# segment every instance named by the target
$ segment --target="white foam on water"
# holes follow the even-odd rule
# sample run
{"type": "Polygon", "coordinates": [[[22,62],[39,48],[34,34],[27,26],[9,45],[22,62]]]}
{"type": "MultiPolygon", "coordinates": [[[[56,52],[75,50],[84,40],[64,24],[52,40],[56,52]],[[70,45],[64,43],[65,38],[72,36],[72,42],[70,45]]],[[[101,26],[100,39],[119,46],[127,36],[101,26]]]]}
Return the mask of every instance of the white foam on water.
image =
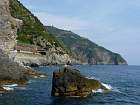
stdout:
{"type": "MultiPolygon", "coordinates": [[[[110,91],[121,93],[123,92],[119,91],[119,89],[115,87],[112,87],[111,85],[103,83],[101,83],[104,87],[110,91]]],[[[98,89],[96,90],[92,90],[93,93],[104,93],[106,91],[102,89],[98,89]]],[[[91,79],[100,80],[98,79],[93,76],[85,77],[88,79],[91,79]]]]}
{"type": "MultiPolygon", "coordinates": [[[[113,89],[112,86],[104,83],[101,83],[106,89],[111,90],[113,89]]],[[[103,93],[105,91],[102,89],[98,89],[96,90],[92,90],[93,93],[103,93]]],[[[89,77],[85,77],[88,79],[92,79],[99,80],[97,79],[93,76],[89,77]]]]}
{"type": "MultiPolygon", "coordinates": [[[[111,91],[112,91],[113,87],[112,89],[112,86],[104,83],[101,83],[105,88],[111,91]]],[[[102,89],[98,89],[96,90],[92,90],[93,93],[104,93],[106,91],[102,89]]]]}
{"type": "Polygon", "coordinates": [[[25,90],[26,90],[26,87],[16,87],[16,89],[25,90]]]}
{"type": "Polygon", "coordinates": [[[117,87],[113,87],[112,91],[114,92],[121,93],[122,93],[117,87]]]}
{"type": "Polygon", "coordinates": [[[105,91],[102,89],[98,89],[96,90],[92,90],[93,93],[103,93],[105,91]]]}
{"type": "Polygon", "coordinates": [[[103,83],[101,83],[103,86],[109,90],[112,90],[113,89],[111,85],[103,83]]]}
{"type": "MultiPolygon", "coordinates": [[[[103,83],[101,83],[102,85],[110,91],[119,93],[123,93],[118,89],[119,88],[113,87],[111,85],[103,83]]],[[[106,91],[102,89],[98,89],[96,90],[92,90],[93,93],[104,93],[106,91]]]]}
{"type": "Polygon", "coordinates": [[[14,88],[8,87],[3,87],[4,90],[10,91],[14,90],[14,88]]]}
{"type": "Polygon", "coordinates": [[[113,92],[122,93],[117,87],[112,87],[111,85],[103,83],[100,83],[109,90],[113,92]]]}
{"type": "Polygon", "coordinates": [[[40,75],[41,78],[47,77],[44,75],[40,75]]]}
{"type": "Polygon", "coordinates": [[[2,85],[5,87],[15,87],[19,85],[17,84],[12,84],[8,85],[2,85]]]}
{"type": "Polygon", "coordinates": [[[17,84],[11,84],[9,85],[5,85],[1,86],[4,87],[2,88],[8,91],[10,91],[15,90],[13,89],[19,85],[17,84]]]}
{"type": "Polygon", "coordinates": [[[38,76],[34,76],[34,78],[42,78],[47,77],[45,75],[42,75],[38,76]]]}
{"type": "Polygon", "coordinates": [[[67,63],[66,65],[65,63],[64,67],[68,67],[67,63]]]}
{"type": "Polygon", "coordinates": [[[38,76],[34,76],[34,78],[38,78],[38,76]]]}

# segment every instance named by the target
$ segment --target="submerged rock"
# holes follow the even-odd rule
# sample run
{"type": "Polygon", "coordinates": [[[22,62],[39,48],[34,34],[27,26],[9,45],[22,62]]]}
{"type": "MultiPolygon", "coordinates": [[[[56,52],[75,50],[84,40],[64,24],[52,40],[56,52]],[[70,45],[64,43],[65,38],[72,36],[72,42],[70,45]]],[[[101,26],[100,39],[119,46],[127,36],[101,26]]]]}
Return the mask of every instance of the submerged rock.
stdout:
{"type": "Polygon", "coordinates": [[[85,97],[89,95],[92,91],[92,90],[96,90],[100,89],[105,90],[109,90],[101,84],[98,80],[93,79],[89,79],[80,74],[80,71],[79,71],[75,69],[68,68],[64,68],[61,70],[56,71],[53,73],[52,90],[52,96],[74,96],[85,97]]]}

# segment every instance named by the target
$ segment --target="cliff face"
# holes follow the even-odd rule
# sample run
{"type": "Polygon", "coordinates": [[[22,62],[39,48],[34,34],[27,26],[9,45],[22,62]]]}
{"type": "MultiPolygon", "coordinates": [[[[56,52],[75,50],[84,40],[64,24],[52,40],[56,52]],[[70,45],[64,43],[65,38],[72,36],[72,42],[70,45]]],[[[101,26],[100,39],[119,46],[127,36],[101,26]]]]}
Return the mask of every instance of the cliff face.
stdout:
{"type": "MultiPolygon", "coordinates": [[[[14,56],[12,56],[16,54],[17,53],[12,54],[13,51],[14,53],[14,47],[16,44],[16,35],[17,29],[20,25],[23,22],[19,20],[14,18],[10,15],[9,6],[9,0],[0,0],[0,80],[12,80],[18,80],[25,79],[26,77],[26,75],[24,73],[25,68],[24,67],[19,65],[19,64],[14,62],[13,60],[14,56]]],[[[0,82],[1,85],[1,81],[0,82]]]]}
{"type": "Polygon", "coordinates": [[[48,65],[62,64],[66,64],[68,62],[75,63],[79,63],[79,62],[72,58],[70,58],[70,56],[68,54],[61,52],[62,50],[63,49],[59,49],[61,50],[60,52],[57,47],[57,49],[53,48],[49,49],[47,52],[46,50],[44,55],[43,55],[39,53],[35,53],[26,51],[22,51],[18,52],[15,58],[15,61],[22,63],[25,65],[29,66],[34,65],[43,65],[41,66],[45,65],[43,66],[48,65]]]}
{"type": "Polygon", "coordinates": [[[116,53],[114,53],[100,46],[99,46],[96,44],[85,38],[81,37],[78,35],[70,31],[62,30],[54,27],[48,26],[46,28],[48,31],[49,32],[55,35],[60,42],[62,42],[66,49],[69,49],[69,52],[72,53],[73,56],[78,60],[79,60],[84,63],[95,64],[116,64],[114,65],[123,64],[127,64],[127,62],[121,57],[122,56],[116,53]]]}
{"type": "Polygon", "coordinates": [[[14,18],[11,16],[9,8],[9,0],[1,0],[0,3],[0,49],[1,49],[8,52],[9,51],[13,49],[15,45],[16,39],[16,35],[17,29],[20,25],[22,22],[21,20],[14,18]]]}
{"type": "MultiPolygon", "coordinates": [[[[67,52],[63,47],[59,41],[51,34],[47,32],[43,25],[38,19],[37,17],[36,17],[27,9],[18,1],[16,0],[10,0],[10,11],[12,16],[19,19],[23,21],[23,23],[21,27],[18,31],[17,34],[18,34],[17,39],[18,45],[23,44],[31,46],[33,45],[37,47],[36,48],[40,47],[42,51],[42,53],[39,52],[41,52],[40,49],[37,49],[36,53],[33,52],[28,50],[18,52],[15,60],[23,63],[26,64],[36,63],[40,65],[41,64],[64,64],[68,62],[75,62],[73,63],[77,62],[69,56],[67,52]]],[[[25,45],[24,49],[27,49],[25,45]]]]}
{"type": "Polygon", "coordinates": [[[5,81],[9,80],[10,81],[15,80],[13,81],[18,82],[19,80],[19,82],[23,80],[27,80],[28,77],[24,73],[26,69],[22,66],[21,66],[17,63],[15,62],[11,59],[8,58],[10,57],[6,54],[0,49],[0,86],[1,84],[1,80],[5,80],[5,81]]]}
{"type": "Polygon", "coordinates": [[[22,25],[19,30],[18,28],[17,35],[18,33],[17,40],[17,45],[21,46],[21,44],[25,45],[23,49],[19,49],[15,47],[18,52],[15,58],[16,61],[26,64],[30,64],[29,65],[33,63],[41,65],[52,64],[64,64],[68,62],[77,63],[102,64],[126,64],[126,61],[118,54],[112,52],[92,42],[87,39],[83,38],[72,32],[67,31],[58,29],[53,27],[47,27],[47,31],[46,29],[40,21],[27,9],[17,0],[10,0],[10,12],[13,17],[22,20],[22,25]],[[35,50],[31,50],[26,47],[26,45],[31,46],[35,46],[35,50]]]}

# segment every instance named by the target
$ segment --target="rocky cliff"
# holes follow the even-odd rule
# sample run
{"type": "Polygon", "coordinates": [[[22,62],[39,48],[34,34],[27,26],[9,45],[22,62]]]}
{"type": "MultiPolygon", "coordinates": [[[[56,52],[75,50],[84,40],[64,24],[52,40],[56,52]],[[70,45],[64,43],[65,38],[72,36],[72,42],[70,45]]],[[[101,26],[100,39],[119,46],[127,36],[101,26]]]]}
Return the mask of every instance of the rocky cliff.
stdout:
{"type": "Polygon", "coordinates": [[[85,38],[81,37],[78,35],[70,31],[62,30],[51,26],[47,26],[46,28],[48,31],[49,32],[57,37],[57,39],[66,47],[64,48],[69,50],[69,51],[75,58],[83,63],[96,64],[116,64],[114,65],[123,64],[127,64],[127,63],[121,56],[121,55],[108,50],[103,47],[100,46],[89,40],[85,38]]]}
{"type": "MultiPolygon", "coordinates": [[[[78,63],[83,64],[83,63],[90,64],[127,64],[125,60],[119,54],[115,53],[112,52],[94,43],[87,39],[83,38],[72,32],[58,29],[53,27],[49,27],[45,28],[38,18],[35,16],[17,0],[10,0],[10,12],[13,17],[22,20],[22,26],[18,29],[17,33],[18,35],[16,39],[17,39],[17,45],[20,46],[22,43],[24,46],[24,48],[20,49],[21,48],[16,46],[15,47],[15,48],[18,52],[15,58],[15,61],[20,62],[26,65],[34,64],[34,63],[39,65],[54,64],[64,64],[68,62],[74,63],[78,63]],[[33,50],[28,49],[28,46],[35,46],[33,50]]],[[[16,25],[12,25],[13,28],[16,25]]]]}
{"type": "Polygon", "coordinates": [[[16,59],[17,52],[15,51],[15,47],[17,44],[16,37],[17,39],[17,31],[22,24],[22,20],[17,19],[11,16],[11,13],[9,9],[9,0],[0,0],[0,92],[5,90],[6,89],[1,87],[5,84],[15,83],[19,84],[24,83],[31,77],[38,76],[36,77],[42,76],[40,75],[46,76],[46,74],[37,72],[32,70],[31,68],[23,66],[23,65],[19,63],[14,61],[15,57],[16,59]]]}
{"type": "Polygon", "coordinates": [[[8,51],[13,50],[14,47],[16,43],[16,36],[17,28],[19,28],[19,27],[22,23],[22,21],[18,19],[12,17],[10,13],[9,6],[9,1],[7,0],[1,0],[0,3],[0,49],[1,49],[8,52],[8,51]]]}
{"type": "MultiPolygon", "coordinates": [[[[47,32],[43,25],[38,19],[38,18],[33,15],[29,10],[22,5],[19,1],[15,0],[10,0],[10,11],[12,16],[19,19],[23,21],[23,23],[21,27],[18,31],[17,34],[18,34],[17,39],[17,43],[18,45],[25,44],[24,49],[23,49],[19,51],[18,52],[16,57],[15,60],[21,62],[25,64],[30,64],[35,63],[40,65],[47,64],[64,64],[68,62],[71,62],[76,63],[77,61],[68,55],[67,51],[66,50],[56,38],[51,34],[47,32]],[[26,46],[28,43],[28,46],[35,46],[36,51],[35,52],[37,53],[35,53],[27,48],[26,46]],[[41,49],[36,49],[39,48],[41,49]]],[[[18,48],[17,50],[19,50],[18,48]]]]}
{"type": "Polygon", "coordinates": [[[72,63],[76,64],[74,63],[79,63],[79,62],[72,58],[70,58],[70,56],[66,53],[61,51],[63,51],[61,48],[60,51],[57,47],[56,49],[54,48],[50,48],[47,52],[45,49],[45,52],[36,53],[27,51],[21,51],[16,54],[15,61],[22,63],[27,66],[37,65],[44,66],[49,65],[64,64],[68,63],[68,62],[72,63]]]}
{"type": "MultiPolygon", "coordinates": [[[[0,0],[0,80],[17,80],[18,81],[24,79],[24,80],[27,79],[25,74],[24,73],[25,68],[22,66],[21,66],[17,63],[13,61],[14,58],[16,54],[14,51],[14,47],[16,44],[16,36],[17,28],[19,28],[19,27],[22,22],[21,20],[14,18],[11,16],[9,8],[9,0],[0,0]]],[[[1,81],[0,82],[1,84],[1,81]]]]}

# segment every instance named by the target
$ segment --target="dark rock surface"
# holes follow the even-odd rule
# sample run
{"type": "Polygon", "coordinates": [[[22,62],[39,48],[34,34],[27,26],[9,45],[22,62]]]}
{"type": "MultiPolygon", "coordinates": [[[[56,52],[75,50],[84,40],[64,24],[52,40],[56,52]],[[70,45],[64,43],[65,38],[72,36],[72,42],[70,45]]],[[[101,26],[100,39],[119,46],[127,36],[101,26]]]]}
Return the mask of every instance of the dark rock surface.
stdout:
{"type": "Polygon", "coordinates": [[[12,62],[14,61],[7,56],[9,55],[4,54],[2,50],[0,50],[0,84],[6,82],[10,82],[10,83],[14,82],[12,83],[18,82],[16,83],[21,82],[28,80],[30,77],[38,76],[37,77],[43,76],[41,75],[45,76],[47,75],[46,73],[42,73],[42,72],[35,71],[28,67],[25,67],[19,64],[20,63],[12,62]]]}
{"type": "Polygon", "coordinates": [[[22,80],[26,80],[27,78],[27,77],[24,73],[24,71],[26,70],[22,65],[21,67],[18,63],[14,62],[10,59],[9,59],[8,55],[4,54],[1,49],[0,52],[0,80],[18,80],[16,81],[22,80]]]}
{"type": "Polygon", "coordinates": [[[96,90],[100,89],[107,90],[100,82],[94,79],[88,79],[81,75],[79,71],[75,69],[68,68],[64,68],[61,70],[56,71],[53,73],[52,90],[52,96],[77,96],[84,97],[88,95],[93,91],[91,90],[96,90]]]}

